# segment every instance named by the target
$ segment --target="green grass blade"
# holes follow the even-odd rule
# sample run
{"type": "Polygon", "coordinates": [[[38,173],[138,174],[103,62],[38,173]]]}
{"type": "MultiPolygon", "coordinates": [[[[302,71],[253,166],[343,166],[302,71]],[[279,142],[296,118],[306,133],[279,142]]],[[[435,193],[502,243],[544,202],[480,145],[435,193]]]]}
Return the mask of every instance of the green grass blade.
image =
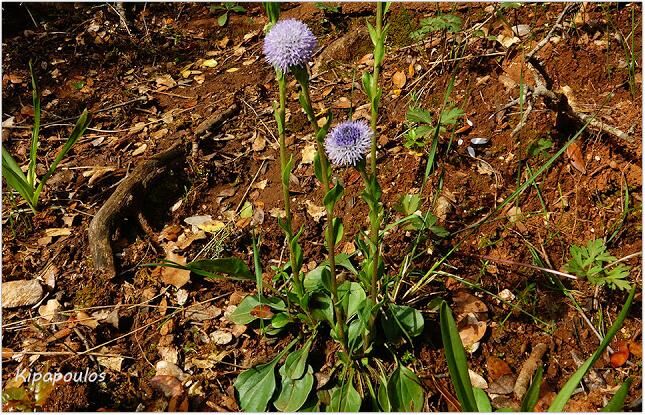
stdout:
{"type": "Polygon", "coordinates": [[[539,366],[533,378],[530,386],[528,390],[523,398],[520,411],[523,412],[532,412],[537,404],[539,397],[540,389],[542,382],[543,371],[543,367],[539,366]]]}
{"type": "Polygon", "coordinates": [[[465,350],[461,341],[456,324],[451,311],[446,302],[442,302],[440,310],[440,323],[441,333],[444,349],[451,379],[463,412],[477,412],[478,409],[468,371],[467,360],[465,350]]]}
{"type": "Polygon", "coordinates": [[[615,394],[607,404],[607,405],[600,410],[600,412],[621,412],[623,411],[625,399],[626,399],[633,379],[628,377],[619,388],[615,394]]]}
{"type": "Polygon", "coordinates": [[[602,354],[622,325],[627,316],[635,294],[636,288],[634,285],[631,290],[626,302],[623,307],[614,324],[610,327],[598,348],[591,357],[584,362],[580,367],[571,377],[556,396],[548,410],[550,412],[562,412],[565,405],[568,401],[582,379],[595,362],[600,358],[602,354]]]}
{"type": "Polygon", "coordinates": [[[40,193],[46,182],[55,171],[58,165],[71,149],[76,142],[84,133],[90,122],[89,114],[87,110],[84,111],[79,118],[70,136],[62,148],[57,155],[46,174],[42,178],[35,192],[35,197],[37,202],[40,193]]]}
{"type": "Polygon", "coordinates": [[[31,60],[29,63],[29,68],[31,77],[34,114],[34,122],[32,130],[31,149],[30,147],[29,163],[27,175],[27,179],[32,189],[35,187],[36,176],[36,170],[37,152],[39,141],[39,136],[41,112],[41,108],[37,85],[33,71],[31,60]]]}
{"type": "Polygon", "coordinates": [[[35,207],[33,202],[34,196],[33,189],[28,182],[27,179],[15,160],[6,149],[2,146],[2,174],[6,181],[8,186],[17,191],[27,202],[34,211],[35,207]]]}

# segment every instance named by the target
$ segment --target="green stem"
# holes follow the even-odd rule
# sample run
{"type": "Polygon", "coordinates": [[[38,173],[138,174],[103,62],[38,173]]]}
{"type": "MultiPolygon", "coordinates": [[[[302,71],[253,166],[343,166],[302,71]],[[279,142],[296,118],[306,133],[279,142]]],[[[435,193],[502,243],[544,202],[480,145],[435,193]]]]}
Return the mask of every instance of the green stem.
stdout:
{"type": "MultiPolygon", "coordinates": [[[[378,304],[378,291],[379,245],[379,238],[380,220],[379,215],[377,212],[372,221],[370,228],[372,271],[370,294],[371,298],[374,304],[378,304]]],[[[373,180],[378,181],[377,172],[376,156],[377,136],[378,106],[377,101],[373,99],[371,102],[371,127],[373,134],[371,146],[371,173],[373,180]]],[[[383,8],[381,4],[377,2],[376,13],[376,31],[378,39],[378,43],[374,48],[384,48],[384,42],[382,30],[383,16],[383,8]]],[[[378,81],[381,63],[379,60],[375,59],[371,88],[373,97],[378,89],[378,81]]],[[[370,336],[372,336],[375,319],[375,315],[372,315],[370,321],[370,336]]],[[[378,209],[378,202],[374,208],[378,209]]],[[[366,343],[363,347],[369,347],[366,343]]]]}
{"type": "MultiPolygon", "coordinates": [[[[283,200],[285,209],[285,232],[287,239],[287,244],[289,248],[291,268],[296,293],[300,298],[304,293],[304,288],[298,271],[296,265],[296,260],[291,243],[293,237],[292,222],[292,215],[290,207],[290,198],[289,183],[282,181],[283,200]]],[[[282,126],[279,130],[279,139],[280,155],[281,171],[284,172],[289,161],[287,155],[285,126],[286,102],[287,85],[285,76],[280,73],[276,73],[279,89],[279,107],[277,110],[277,114],[281,121],[282,126]]]]}
{"type": "MultiPolygon", "coordinates": [[[[344,327],[345,323],[345,318],[343,310],[340,305],[338,296],[335,257],[335,244],[333,230],[333,209],[326,209],[326,235],[325,239],[327,244],[328,256],[331,278],[331,288],[332,300],[337,320],[338,333],[341,340],[341,344],[345,352],[348,353],[347,340],[344,327]]],[[[324,138],[318,136],[319,127],[314,116],[313,108],[311,104],[310,92],[307,82],[299,81],[302,91],[303,99],[301,103],[305,107],[304,109],[315,133],[317,150],[321,168],[322,182],[325,194],[330,190],[329,181],[329,174],[330,170],[329,163],[324,150],[324,138]]]]}

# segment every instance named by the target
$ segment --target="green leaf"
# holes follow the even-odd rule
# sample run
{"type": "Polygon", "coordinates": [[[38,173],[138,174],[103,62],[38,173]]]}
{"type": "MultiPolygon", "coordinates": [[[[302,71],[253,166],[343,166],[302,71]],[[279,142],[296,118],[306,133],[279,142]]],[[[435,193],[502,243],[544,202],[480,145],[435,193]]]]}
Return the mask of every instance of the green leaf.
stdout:
{"type": "Polygon", "coordinates": [[[6,149],[2,145],[2,174],[6,181],[8,186],[17,191],[27,202],[34,210],[36,208],[34,198],[34,190],[28,182],[27,179],[15,160],[6,149]]]}
{"type": "Polygon", "coordinates": [[[452,125],[456,124],[457,120],[464,115],[464,111],[457,107],[453,107],[447,109],[442,112],[440,121],[441,125],[452,125]]]}
{"type": "Polygon", "coordinates": [[[316,320],[321,321],[328,321],[332,327],[334,323],[333,310],[333,303],[331,299],[327,294],[321,292],[317,292],[312,294],[309,305],[311,314],[316,320]]]}
{"type": "Polygon", "coordinates": [[[446,303],[442,302],[440,310],[440,326],[442,339],[450,376],[453,385],[459,401],[464,412],[477,412],[477,403],[475,399],[472,385],[469,377],[466,354],[455,322],[451,311],[446,303]]]}
{"type": "Polygon", "coordinates": [[[529,145],[527,149],[528,154],[533,157],[540,155],[546,154],[546,152],[552,148],[553,144],[551,140],[540,138],[529,145]]]}
{"type": "Polygon", "coordinates": [[[378,402],[383,412],[391,412],[392,410],[391,404],[389,400],[388,393],[388,383],[386,378],[382,376],[381,380],[381,384],[378,390],[378,402]]]}
{"type": "Polygon", "coordinates": [[[478,388],[474,388],[473,393],[476,401],[478,412],[492,412],[492,408],[491,403],[487,395],[483,390],[478,388]]]}
{"type": "Polygon", "coordinates": [[[341,386],[333,389],[329,406],[327,409],[332,412],[359,412],[362,400],[359,394],[354,387],[350,379],[341,386]]]}
{"type": "Polygon", "coordinates": [[[425,396],[423,388],[419,379],[410,369],[398,363],[397,367],[390,377],[387,383],[387,393],[392,411],[399,412],[419,412],[423,410],[425,396]]]}
{"type": "Polygon", "coordinates": [[[240,5],[234,5],[230,10],[235,12],[238,13],[245,13],[246,11],[246,9],[240,5]]]}
{"type": "Polygon", "coordinates": [[[185,267],[195,274],[209,278],[221,278],[223,273],[231,279],[246,280],[251,280],[256,279],[246,263],[240,259],[235,257],[229,257],[227,258],[220,258],[209,260],[199,260],[187,263],[185,267]]]}
{"type": "Polygon", "coordinates": [[[523,412],[532,412],[537,404],[539,398],[540,388],[542,383],[543,367],[539,366],[537,369],[530,386],[528,390],[523,398],[520,411],[523,412]]]}
{"type": "Polygon", "coordinates": [[[273,328],[280,329],[284,327],[291,322],[291,320],[288,314],[283,312],[275,314],[271,321],[271,325],[273,328]]]}
{"type": "Polygon", "coordinates": [[[621,327],[628,314],[630,308],[636,291],[635,285],[631,290],[629,295],[620,313],[608,331],[594,354],[585,361],[571,377],[562,388],[553,401],[548,410],[550,412],[562,412],[565,405],[586,374],[593,365],[601,356],[604,351],[621,327]]]}
{"type": "Polygon", "coordinates": [[[369,34],[372,42],[375,47],[379,42],[378,35],[376,32],[376,30],[368,20],[366,20],[366,22],[369,34]]]}
{"type": "Polygon", "coordinates": [[[410,339],[419,335],[423,332],[424,326],[424,318],[420,311],[408,306],[403,306],[394,304],[390,304],[388,308],[388,312],[383,315],[384,320],[383,324],[384,330],[387,326],[386,332],[386,336],[392,340],[399,336],[401,331],[403,331],[409,339],[410,339]],[[390,319],[393,321],[388,321],[390,319]]]}
{"type": "Polygon", "coordinates": [[[316,177],[321,183],[325,180],[323,180],[322,168],[321,163],[320,156],[317,151],[314,157],[314,172],[316,177]]]}
{"type": "Polygon", "coordinates": [[[312,342],[310,338],[302,348],[288,355],[283,366],[281,367],[280,372],[283,378],[296,379],[300,379],[303,375],[307,366],[306,362],[309,356],[309,352],[312,342]]]}
{"type": "Polygon", "coordinates": [[[407,215],[411,215],[415,213],[418,209],[420,205],[421,200],[419,194],[408,194],[401,196],[398,203],[395,207],[396,210],[403,214],[407,215]]]}
{"type": "Polygon", "coordinates": [[[279,410],[283,412],[296,412],[304,405],[312,389],[314,381],[313,370],[309,364],[306,374],[298,379],[293,379],[283,376],[281,384],[282,388],[278,397],[274,403],[274,406],[279,410]]]}
{"type": "Polygon", "coordinates": [[[274,24],[278,21],[280,13],[280,3],[276,2],[262,2],[270,22],[274,24]]]}
{"type": "Polygon", "coordinates": [[[271,361],[268,363],[251,368],[244,371],[238,376],[234,384],[235,389],[237,390],[240,407],[243,411],[250,412],[264,412],[275,390],[276,383],[274,369],[278,362],[297,340],[295,340],[289,345],[271,361]]]}
{"type": "Polygon", "coordinates": [[[606,406],[601,409],[600,412],[623,412],[624,408],[624,403],[629,391],[629,388],[633,380],[632,378],[627,378],[621,385],[617,391],[611,399],[606,406]]]}
{"type": "Polygon", "coordinates": [[[341,241],[343,237],[344,231],[344,225],[343,227],[342,219],[338,217],[334,217],[332,221],[334,240],[334,245],[338,245],[341,241]]]}
{"type": "Polygon", "coordinates": [[[293,157],[290,153],[289,158],[289,159],[281,173],[282,174],[281,179],[282,177],[282,184],[288,188],[290,183],[290,177],[293,166],[293,157]]]}
{"type": "Polygon", "coordinates": [[[226,25],[228,18],[228,13],[225,13],[218,17],[217,21],[219,26],[222,27],[226,25]]]}
{"type": "Polygon", "coordinates": [[[432,115],[427,111],[417,107],[412,107],[408,109],[406,116],[408,121],[416,123],[421,123],[426,124],[432,126],[433,122],[432,115]]]}
{"type": "Polygon", "coordinates": [[[343,186],[338,182],[336,182],[335,186],[327,192],[323,200],[324,204],[328,211],[331,211],[336,203],[342,195],[343,191],[343,186]]]}
{"type": "Polygon", "coordinates": [[[367,96],[369,101],[373,100],[372,99],[372,84],[373,78],[370,72],[364,72],[362,76],[362,84],[364,92],[367,96]]]}
{"type": "Polygon", "coordinates": [[[360,304],[366,299],[366,294],[360,284],[356,282],[345,281],[344,283],[339,286],[337,290],[338,294],[338,299],[346,314],[347,321],[358,312],[360,304]]]}
{"type": "Polygon", "coordinates": [[[40,193],[45,184],[55,171],[58,165],[71,149],[78,139],[83,135],[90,123],[90,119],[88,111],[85,109],[77,121],[75,126],[70,136],[64,144],[63,147],[56,156],[45,175],[40,179],[40,183],[34,193],[35,200],[37,201],[40,193]]]}
{"type": "Polygon", "coordinates": [[[36,80],[33,71],[31,59],[29,62],[29,67],[32,84],[32,95],[34,111],[34,124],[32,130],[32,137],[30,149],[29,162],[27,174],[27,181],[33,189],[35,188],[36,180],[36,171],[37,151],[39,143],[39,135],[41,115],[41,105],[36,80]]]}

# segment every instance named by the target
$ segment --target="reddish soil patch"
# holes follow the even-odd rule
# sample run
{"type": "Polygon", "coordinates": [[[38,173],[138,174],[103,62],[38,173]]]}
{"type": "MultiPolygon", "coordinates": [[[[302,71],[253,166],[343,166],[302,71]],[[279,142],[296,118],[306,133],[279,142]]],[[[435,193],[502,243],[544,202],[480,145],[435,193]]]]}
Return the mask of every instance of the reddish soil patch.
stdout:
{"type": "MultiPolygon", "coordinates": [[[[270,359],[298,334],[296,328],[279,338],[265,337],[250,328],[242,332],[223,316],[255,289],[254,284],[194,278],[179,290],[162,282],[158,268],[142,267],[164,256],[155,246],[192,233],[184,218],[203,214],[222,221],[246,201],[264,213],[259,227],[266,284],[274,277],[271,267],[285,261],[284,238],[275,216],[282,207],[280,170],[271,103],[277,98],[273,70],[262,60],[262,29],[267,22],[260,4],[245,4],[246,14],[231,13],[223,28],[205,3],[127,5],[127,31],[109,5],[29,6],[39,25],[16,21],[3,32],[3,121],[12,116],[12,127],[3,128],[3,146],[25,165],[33,113],[27,63],[32,59],[42,96],[43,114],[38,172],[43,175],[70,130],[69,122],[86,107],[95,115],[91,127],[46,186],[40,213],[33,215],[3,192],[3,281],[55,277],[46,299],[58,299],[62,310],[115,311],[115,316],[93,327],[81,324],[69,335],[48,342],[77,312],[52,323],[39,320],[37,308],[3,309],[3,347],[15,357],[3,359],[3,382],[10,381],[21,368],[70,370],[70,365],[107,372],[105,383],[56,386],[42,410],[161,410],[186,408],[168,398],[150,383],[158,360],[174,361],[182,369],[189,410],[238,411],[232,384],[241,368],[270,359]],[[155,234],[144,233],[134,218],[125,218],[113,242],[119,270],[112,280],[92,268],[87,239],[88,222],[138,162],[169,147],[181,138],[193,143],[195,150],[145,198],[144,212],[155,234]],[[237,100],[240,110],[215,133],[196,138],[195,127],[237,100]],[[120,364],[73,353],[104,344],[101,353],[124,357],[120,364]],[[180,306],[209,307],[212,318],[197,320],[180,306]],[[219,330],[236,334],[223,346],[209,340],[209,334],[219,330]],[[18,352],[34,349],[51,352],[35,358],[18,352]],[[47,237],[46,229],[69,229],[61,236],[47,237]]],[[[503,360],[515,376],[535,345],[548,344],[541,404],[545,406],[573,372],[599,345],[596,335],[548,275],[529,268],[482,260],[478,255],[534,265],[529,245],[538,251],[551,269],[562,270],[572,245],[615,235],[606,247],[617,259],[641,251],[642,155],[641,7],[636,4],[588,5],[580,25],[569,26],[538,53],[555,92],[570,86],[578,108],[631,135],[633,144],[588,128],[578,140],[586,173],[579,172],[564,154],[512,205],[522,219],[511,222],[508,206],[474,231],[465,230],[491,212],[550,157],[582,127],[538,100],[526,125],[515,138],[510,134],[522,117],[518,106],[499,110],[519,95],[520,84],[533,82],[523,58],[547,32],[563,8],[557,4],[526,5],[499,17],[485,4],[408,4],[392,5],[388,49],[382,73],[383,96],[379,122],[379,174],[387,221],[401,217],[394,208],[400,197],[421,188],[429,146],[410,150],[404,146],[405,115],[413,97],[436,118],[451,76],[456,80],[449,100],[464,111],[454,133],[441,134],[435,166],[422,193],[425,209],[434,209],[440,195],[447,201],[441,223],[452,235],[445,239],[426,237],[412,266],[422,275],[459,242],[462,247],[441,268],[466,282],[440,276],[406,300],[425,313],[426,329],[416,344],[395,349],[425,382],[429,410],[451,410],[449,380],[432,299],[440,297],[450,301],[459,289],[475,293],[488,307],[488,328],[478,350],[469,356],[470,368],[494,383],[491,357],[503,360]],[[458,35],[415,43],[409,36],[422,19],[440,12],[461,15],[466,30],[478,26],[483,35],[470,37],[459,61],[449,57],[458,35]],[[509,32],[508,26],[527,25],[531,31],[508,49],[494,39],[509,32]],[[630,89],[627,48],[633,45],[638,66],[630,89]],[[548,139],[553,145],[534,157],[527,151],[538,139],[548,139]],[[477,160],[467,154],[471,138],[488,137],[488,144],[474,147],[477,160]],[[498,300],[505,289],[513,293],[519,312],[498,300]],[[403,70],[409,79],[398,93],[391,77],[403,70]]],[[[320,39],[321,55],[334,62],[318,62],[311,85],[315,110],[332,109],[335,121],[349,118],[340,97],[352,99],[359,117],[365,99],[358,84],[371,48],[368,37],[353,35],[351,47],[339,48],[339,56],[326,56],[324,47],[361,28],[373,5],[344,3],[338,12],[325,12],[311,4],[282,4],[282,16],[303,19],[320,39]]],[[[295,161],[292,201],[295,227],[306,225],[301,238],[308,270],[324,260],[323,223],[312,220],[310,205],[320,206],[322,193],[311,163],[302,163],[302,150],[314,142],[292,81],[289,88],[287,135],[295,161]]],[[[566,409],[574,411],[598,411],[627,376],[635,378],[627,402],[631,411],[640,408],[641,357],[633,353],[629,364],[612,369],[607,352],[593,370],[605,383],[576,394],[566,409]]],[[[562,281],[602,332],[614,321],[627,294],[593,287],[588,281],[562,281]]],[[[206,252],[234,255],[252,262],[250,225],[234,221],[225,236],[210,234],[187,245],[178,252],[189,261],[206,252]]],[[[345,186],[345,197],[335,208],[345,225],[345,241],[349,243],[368,222],[360,177],[351,169],[336,172],[345,186]]],[[[416,236],[396,227],[384,240],[384,259],[389,276],[397,273],[416,236]]],[[[641,342],[641,264],[632,257],[630,282],[639,286],[632,312],[615,340],[641,342]]],[[[321,340],[313,347],[322,368],[333,343],[321,340]]]]}

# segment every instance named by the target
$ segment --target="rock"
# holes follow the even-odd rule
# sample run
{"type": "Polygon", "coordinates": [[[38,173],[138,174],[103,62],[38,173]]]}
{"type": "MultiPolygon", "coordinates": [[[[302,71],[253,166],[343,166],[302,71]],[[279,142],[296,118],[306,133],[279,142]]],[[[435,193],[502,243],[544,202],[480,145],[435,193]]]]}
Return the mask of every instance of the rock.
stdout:
{"type": "Polygon", "coordinates": [[[42,287],[38,281],[34,279],[35,280],[21,280],[6,282],[2,284],[2,294],[1,298],[2,302],[2,308],[12,308],[36,304],[41,298],[43,294],[43,290],[42,287]]]}

